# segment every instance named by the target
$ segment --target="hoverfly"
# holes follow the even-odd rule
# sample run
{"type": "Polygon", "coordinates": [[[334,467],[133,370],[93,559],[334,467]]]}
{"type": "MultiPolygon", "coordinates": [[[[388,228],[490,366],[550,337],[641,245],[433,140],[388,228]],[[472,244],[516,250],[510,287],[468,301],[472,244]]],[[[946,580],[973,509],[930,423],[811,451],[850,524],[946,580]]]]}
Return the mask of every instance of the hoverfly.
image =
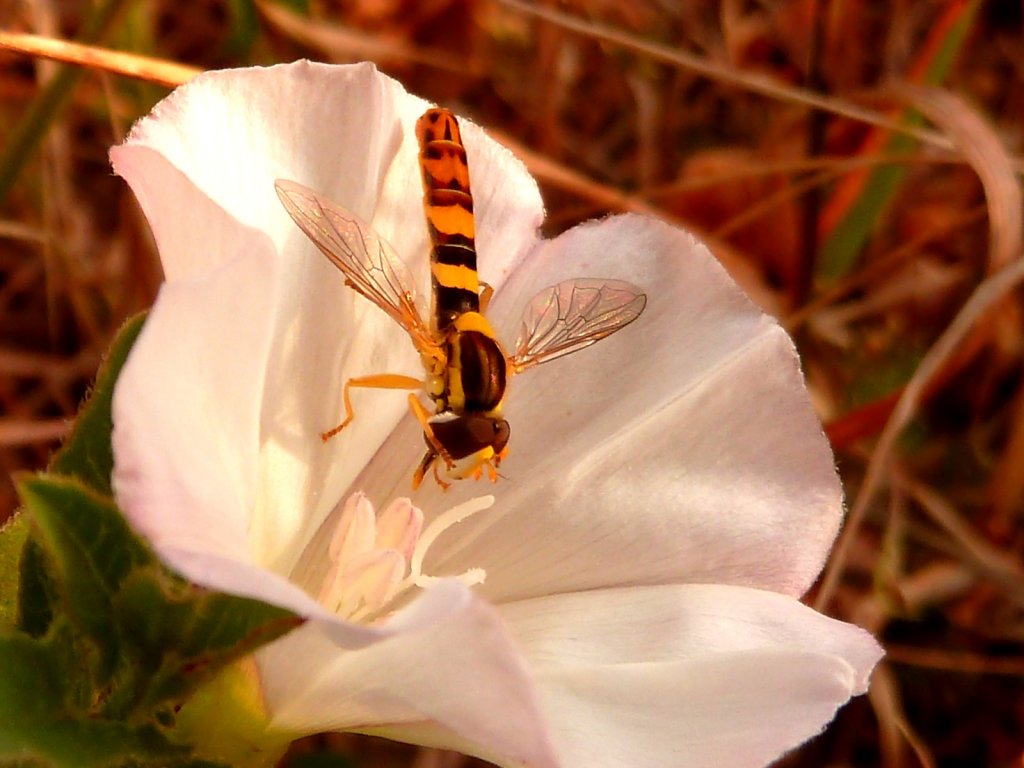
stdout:
{"type": "Polygon", "coordinates": [[[296,182],[277,180],[277,195],[296,224],[344,275],[346,284],[383,310],[408,333],[426,371],[423,380],[399,374],[378,374],[349,379],[344,387],[345,420],[320,436],[325,441],[345,428],[355,418],[349,393],[352,388],[423,390],[433,402],[434,414],[429,414],[414,390],[409,395],[410,410],[423,428],[427,451],[412,479],[415,489],[432,466],[438,484],[449,487],[439,474],[438,459],[444,464],[447,478],[481,477],[485,469],[491,481],[497,480],[497,468],[506,454],[510,428],[502,413],[508,377],[535,365],[578,351],[632,323],[646,307],[646,296],[639,288],[621,280],[579,279],[563,281],[540,292],[526,307],[514,353],[507,356],[484,313],[492,290],[478,279],[474,241],[475,231],[466,152],[455,116],[446,109],[430,108],[416,124],[424,194],[424,207],[431,238],[432,307],[428,326],[418,306],[409,271],[390,246],[355,215],[296,182]]]}

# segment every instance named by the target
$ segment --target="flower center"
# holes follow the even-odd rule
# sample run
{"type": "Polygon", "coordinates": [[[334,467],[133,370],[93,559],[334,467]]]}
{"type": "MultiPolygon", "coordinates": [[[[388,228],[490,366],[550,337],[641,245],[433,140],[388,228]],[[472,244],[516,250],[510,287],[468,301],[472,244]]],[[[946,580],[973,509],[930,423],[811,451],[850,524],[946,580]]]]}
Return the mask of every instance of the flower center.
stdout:
{"type": "Polygon", "coordinates": [[[444,512],[424,528],[422,511],[407,498],[396,499],[378,515],[364,493],[358,492],[347,498],[329,546],[330,567],[322,585],[318,599],[321,604],[350,621],[372,622],[386,615],[387,609],[398,597],[414,587],[423,588],[444,578],[458,578],[468,585],[483,583],[486,575],[482,569],[470,569],[456,576],[428,576],[421,571],[427,549],[448,528],[493,505],[494,496],[477,497],[444,512]]]}

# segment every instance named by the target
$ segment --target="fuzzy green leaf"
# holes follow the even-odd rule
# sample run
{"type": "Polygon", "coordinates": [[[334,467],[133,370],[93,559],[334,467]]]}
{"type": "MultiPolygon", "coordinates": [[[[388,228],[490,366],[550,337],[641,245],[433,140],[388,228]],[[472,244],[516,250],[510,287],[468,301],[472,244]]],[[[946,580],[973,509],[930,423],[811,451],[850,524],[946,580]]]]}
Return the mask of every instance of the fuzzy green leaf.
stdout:
{"type": "Polygon", "coordinates": [[[112,496],[111,475],[113,467],[113,456],[111,444],[112,419],[111,414],[111,403],[117,378],[145,322],[145,314],[140,314],[130,319],[124,324],[113,342],[99,371],[94,385],[76,420],[70,436],[52,459],[49,469],[52,473],[76,477],[92,489],[106,496],[112,496]]]}
{"type": "Polygon", "coordinates": [[[288,611],[250,599],[210,592],[191,585],[167,571],[143,542],[134,534],[116,506],[74,478],[40,475],[23,478],[18,484],[23,502],[52,567],[63,611],[99,652],[94,674],[96,686],[110,689],[103,712],[119,716],[152,711],[165,702],[178,701],[226,665],[295,627],[301,620],[288,611]]]}
{"type": "Polygon", "coordinates": [[[164,573],[148,570],[135,572],[119,593],[115,608],[125,636],[131,638],[131,647],[126,650],[134,655],[149,680],[144,700],[137,705],[152,710],[164,703],[178,701],[207,681],[227,665],[298,626],[302,621],[289,611],[254,600],[212,592],[176,581],[169,581],[164,573]]]}
{"type": "MultiPolygon", "coordinates": [[[[46,638],[33,638],[24,633],[9,628],[0,631],[0,726],[5,728],[46,719],[52,719],[65,712],[69,703],[67,681],[75,674],[69,667],[70,654],[67,650],[72,644],[72,634],[66,624],[53,629],[46,638]]],[[[0,734],[0,754],[4,753],[3,744],[11,736],[0,734]]]]}
{"type": "Polygon", "coordinates": [[[19,566],[20,582],[18,600],[17,627],[34,637],[40,637],[46,633],[54,617],[54,608],[59,597],[51,571],[51,566],[46,552],[37,539],[30,534],[25,542],[19,566]]]}
{"type": "Polygon", "coordinates": [[[0,627],[13,626],[18,621],[19,605],[19,576],[21,555],[28,536],[28,525],[23,516],[18,514],[0,527],[0,627]]]}
{"type": "Polygon", "coordinates": [[[17,764],[85,768],[159,762],[165,764],[171,759],[187,755],[187,750],[170,742],[154,725],[117,722],[93,717],[88,710],[92,697],[81,695],[79,645],[75,631],[66,620],[59,618],[53,622],[47,637],[37,638],[12,630],[0,631],[0,762],[17,764]]]}
{"type": "Polygon", "coordinates": [[[96,671],[98,685],[107,684],[114,672],[122,649],[112,605],[114,596],[130,572],[154,563],[155,559],[131,530],[116,506],[75,479],[50,475],[38,475],[22,478],[18,485],[25,509],[36,529],[52,565],[59,592],[63,598],[62,607],[77,627],[95,642],[99,655],[96,671]]]}

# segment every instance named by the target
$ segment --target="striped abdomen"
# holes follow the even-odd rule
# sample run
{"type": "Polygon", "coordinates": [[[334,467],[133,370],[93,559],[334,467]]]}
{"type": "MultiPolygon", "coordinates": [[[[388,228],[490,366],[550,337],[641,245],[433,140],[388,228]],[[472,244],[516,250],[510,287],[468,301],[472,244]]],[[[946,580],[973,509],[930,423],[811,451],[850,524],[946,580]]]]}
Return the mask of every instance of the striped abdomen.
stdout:
{"type": "Polygon", "coordinates": [[[424,189],[424,203],[432,244],[431,264],[434,304],[434,320],[439,330],[446,330],[460,314],[479,311],[479,288],[474,240],[475,231],[466,152],[462,142],[456,118],[448,110],[436,108],[427,111],[417,122],[416,131],[420,147],[420,160],[424,189]]]}

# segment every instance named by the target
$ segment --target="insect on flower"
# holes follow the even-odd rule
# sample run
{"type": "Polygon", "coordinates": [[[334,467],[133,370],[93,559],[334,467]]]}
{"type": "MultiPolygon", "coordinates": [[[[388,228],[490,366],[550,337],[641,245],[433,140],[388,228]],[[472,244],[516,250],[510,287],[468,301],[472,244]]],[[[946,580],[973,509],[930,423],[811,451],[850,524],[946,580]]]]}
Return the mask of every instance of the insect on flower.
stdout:
{"type": "Polygon", "coordinates": [[[415,489],[431,467],[439,485],[448,486],[439,473],[437,459],[443,461],[447,478],[480,477],[485,469],[493,482],[498,478],[497,468],[507,452],[510,428],[502,413],[508,376],[582,349],[628,325],[642,314],[647,296],[637,287],[620,280],[581,278],[563,281],[542,291],[527,305],[513,355],[506,355],[485,313],[492,290],[477,277],[473,207],[466,153],[455,116],[443,108],[429,109],[416,123],[426,216],[431,237],[432,305],[429,326],[424,322],[408,270],[389,245],[353,214],[294,181],[278,180],[274,187],[291,218],[344,275],[346,284],[381,308],[407,332],[426,369],[423,380],[404,375],[385,373],[352,378],[345,383],[343,397],[346,415],[342,423],[320,435],[325,441],[345,428],[355,418],[349,391],[353,388],[424,390],[434,403],[434,413],[430,415],[414,390],[409,396],[410,409],[422,427],[428,450],[413,477],[415,489]]]}

